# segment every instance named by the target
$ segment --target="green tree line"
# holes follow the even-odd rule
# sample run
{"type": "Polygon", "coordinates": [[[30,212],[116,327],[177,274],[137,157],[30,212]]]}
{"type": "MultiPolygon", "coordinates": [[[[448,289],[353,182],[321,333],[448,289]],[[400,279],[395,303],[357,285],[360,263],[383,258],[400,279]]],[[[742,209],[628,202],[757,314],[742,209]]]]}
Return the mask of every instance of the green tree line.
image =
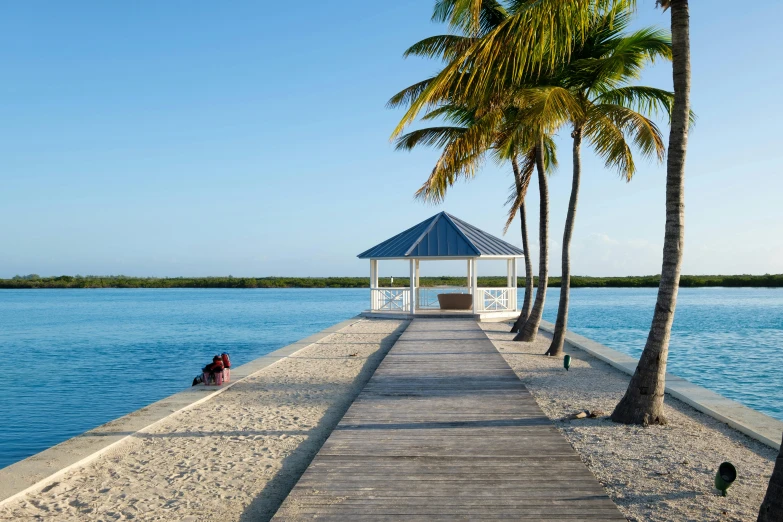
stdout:
{"type": "MultiPolygon", "coordinates": [[[[85,288],[368,288],[369,277],[208,277],[190,278],[186,277],[164,278],[119,276],[69,276],[43,277],[33,274],[26,276],[16,276],[10,279],[0,279],[0,289],[85,288]]],[[[682,275],[680,287],[783,287],[783,273],[760,275],[682,275]]],[[[659,274],[647,276],[607,277],[571,276],[571,287],[578,288],[596,287],[619,288],[657,288],[660,280],[659,274]]],[[[441,277],[420,277],[420,287],[448,286],[465,286],[467,280],[463,277],[441,276],[441,277]]],[[[478,278],[479,287],[506,287],[506,276],[483,276],[478,278]]],[[[393,287],[407,287],[410,283],[408,277],[395,277],[393,287]]],[[[379,278],[380,287],[392,287],[391,278],[379,278]]],[[[549,277],[548,285],[560,286],[560,277],[549,277]]],[[[520,277],[517,284],[521,289],[525,286],[525,278],[520,277]]],[[[533,284],[539,284],[536,277],[533,284]]]]}

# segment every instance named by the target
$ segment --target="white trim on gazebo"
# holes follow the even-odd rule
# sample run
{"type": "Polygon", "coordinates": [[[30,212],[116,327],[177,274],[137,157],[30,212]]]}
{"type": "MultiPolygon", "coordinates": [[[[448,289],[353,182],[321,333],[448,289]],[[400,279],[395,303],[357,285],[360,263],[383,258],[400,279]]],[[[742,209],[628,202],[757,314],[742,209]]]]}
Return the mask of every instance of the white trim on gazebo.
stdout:
{"type": "Polygon", "coordinates": [[[468,284],[462,287],[457,286],[439,287],[420,287],[420,263],[422,259],[409,259],[409,285],[405,287],[379,287],[378,259],[370,259],[370,269],[371,311],[381,311],[414,313],[418,310],[438,310],[437,293],[468,293],[473,295],[472,313],[478,313],[496,311],[517,311],[517,257],[507,258],[507,283],[505,287],[478,287],[477,265],[479,257],[467,259],[468,270],[466,277],[468,284]]]}
{"type": "Polygon", "coordinates": [[[497,314],[509,315],[517,312],[517,258],[524,256],[520,249],[472,226],[446,213],[440,213],[359,255],[359,257],[370,260],[371,313],[409,314],[428,313],[440,310],[437,294],[460,293],[472,295],[472,309],[448,312],[478,315],[497,314]],[[436,260],[466,260],[466,287],[420,287],[420,262],[436,260]],[[407,260],[409,264],[409,285],[405,287],[379,287],[379,260],[407,260]],[[500,260],[506,258],[507,278],[506,287],[478,287],[478,259],[500,260]]]}

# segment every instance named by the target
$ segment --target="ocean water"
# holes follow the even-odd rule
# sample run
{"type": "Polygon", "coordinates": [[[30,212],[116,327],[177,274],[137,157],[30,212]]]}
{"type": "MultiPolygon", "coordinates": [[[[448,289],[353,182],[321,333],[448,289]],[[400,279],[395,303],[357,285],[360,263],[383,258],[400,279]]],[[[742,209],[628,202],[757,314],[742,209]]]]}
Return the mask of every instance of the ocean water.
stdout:
{"type": "MultiPolygon", "coordinates": [[[[233,365],[239,365],[354,316],[369,305],[369,291],[365,289],[105,289],[97,290],[0,290],[0,359],[5,361],[3,396],[0,413],[0,468],[5,466],[185,388],[215,353],[230,352],[233,365]]],[[[783,289],[709,289],[681,289],[672,338],[668,370],[783,421],[783,289]]],[[[569,325],[570,329],[637,358],[644,346],[656,295],[656,289],[573,289],[569,325]]],[[[554,322],[559,293],[557,288],[549,290],[544,318],[554,322]]]]}
{"type": "MultiPolygon", "coordinates": [[[[671,339],[667,371],[689,380],[773,417],[783,420],[783,288],[680,288],[671,339]]],[[[638,358],[643,350],[649,330],[658,289],[617,289],[587,288],[571,290],[569,329],[605,345],[638,358]]],[[[560,289],[551,289],[547,294],[544,319],[555,322],[560,289]]]]}
{"type": "Polygon", "coordinates": [[[3,396],[0,412],[0,468],[186,388],[216,353],[229,352],[233,366],[238,366],[358,314],[370,300],[367,289],[78,289],[70,290],[0,290],[0,360],[5,361],[3,396]]]}

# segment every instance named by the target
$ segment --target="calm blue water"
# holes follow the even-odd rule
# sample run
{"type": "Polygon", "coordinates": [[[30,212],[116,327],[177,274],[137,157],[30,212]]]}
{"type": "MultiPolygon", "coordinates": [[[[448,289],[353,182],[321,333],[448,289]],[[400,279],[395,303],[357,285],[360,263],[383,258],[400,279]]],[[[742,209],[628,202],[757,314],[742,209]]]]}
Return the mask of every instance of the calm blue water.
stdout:
{"type": "Polygon", "coordinates": [[[6,369],[0,415],[0,468],[43,450],[55,444],[177,392],[190,385],[193,378],[214,354],[225,351],[231,354],[232,365],[240,365],[358,314],[369,301],[368,290],[338,289],[258,289],[82,289],[76,290],[0,290],[0,357],[6,369]]]}
{"type": "MultiPolygon", "coordinates": [[[[368,306],[368,289],[256,289],[108,289],[104,290],[0,290],[0,358],[6,362],[4,398],[0,406],[0,468],[183,389],[213,354],[227,350],[237,366],[351,317],[368,306]]],[[[675,322],[668,370],[775,417],[783,419],[783,289],[681,289],[675,322]]],[[[637,357],[644,346],[656,295],[656,289],[573,289],[569,327],[580,334],[637,357]]],[[[548,293],[545,319],[555,321],[558,288],[548,293]]]]}
{"type": "MultiPolygon", "coordinates": [[[[681,288],[679,293],[669,352],[668,371],[783,421],[783,302],[783,289],[729,288],[681,288]]],[[[590,289],[572,289],[568,327],[575,332],[610,347],[638,358],[645,346],[658,289],[590,289]]],[[[559,289],[551,289],[547,294],[544,317],[553,323],[556,318],[559,289]]]]}

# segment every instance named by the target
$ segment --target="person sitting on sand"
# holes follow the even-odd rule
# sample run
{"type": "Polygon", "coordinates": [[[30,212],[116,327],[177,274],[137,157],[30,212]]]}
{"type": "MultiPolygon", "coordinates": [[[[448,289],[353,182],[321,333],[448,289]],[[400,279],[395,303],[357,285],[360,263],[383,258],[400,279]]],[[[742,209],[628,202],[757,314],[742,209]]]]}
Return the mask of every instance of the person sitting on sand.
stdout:
{"type": "Polygon", "coordinates": [[[221,385],[223,380],[223,362],[221,356],[217,355],[213,357],[213,362],[202,369],[204,376],[204,381],[205,385],[209,385],[212,382],[217,385],[221,385]]]}
{"type": "Polygon", "coordinates": [[[230,382],[230,370],[231,366],[229,354],[225,352],[221,354],[221,358],[223,362],[224,369],[223,376],[225,382],[230,382]]]}
{"type": "Polygon", "coordinates": [[[220,355],[216,355],[213,357],[213,361],[210,366],[211,368],[210,372],[214,380],[216,385],[221,385],[223,381],[223,374],[224,366],[222,358],[220,355]]]}

